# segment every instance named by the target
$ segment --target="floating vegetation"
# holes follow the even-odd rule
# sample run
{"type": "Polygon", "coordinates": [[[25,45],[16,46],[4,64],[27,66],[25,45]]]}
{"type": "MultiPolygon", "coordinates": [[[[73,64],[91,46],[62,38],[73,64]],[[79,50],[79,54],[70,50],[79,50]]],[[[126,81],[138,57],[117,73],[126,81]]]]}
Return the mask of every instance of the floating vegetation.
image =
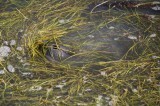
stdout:
{"type": "Polygon", "coordinates": [[[81,106],[104,106],[143,105],[156,106],[160,104],[160,25],[159,2],[143,0],[143,2],[133,2],[121,1],[115,2],[104,0],[22,0],[1,0],[0,3],[0,105],[4,106],[13,105],[50,105],[55,106],[60,105],[72,106],[76,105],[81,106]]]}

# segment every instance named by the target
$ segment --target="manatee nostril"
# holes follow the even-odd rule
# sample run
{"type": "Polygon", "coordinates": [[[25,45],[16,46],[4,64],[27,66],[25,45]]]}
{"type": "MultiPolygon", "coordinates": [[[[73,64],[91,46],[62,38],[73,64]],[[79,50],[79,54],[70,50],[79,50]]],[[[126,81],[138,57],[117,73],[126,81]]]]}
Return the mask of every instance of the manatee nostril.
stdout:
{"type": "Polygon", "coordinates": [[[56,44],[52,44],[51,47],[54,49],[58,49],[58,46],[56,44]]]}

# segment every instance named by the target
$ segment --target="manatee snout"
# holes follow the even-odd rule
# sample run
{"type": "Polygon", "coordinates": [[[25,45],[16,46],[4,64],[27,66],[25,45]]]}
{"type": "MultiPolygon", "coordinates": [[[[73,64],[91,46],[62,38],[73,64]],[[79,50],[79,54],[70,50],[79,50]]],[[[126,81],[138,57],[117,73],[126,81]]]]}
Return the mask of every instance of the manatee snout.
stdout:
{"type": "Polygon", "coordinates": [[[63,46],[57,46],[56,44],[52,44],[52,45],[48,47],[48,49],[46,53],[46,58],[50,61],[54,62],[58,62],[62,61],[71,56],[71,53],[69,53],[69,49],[63,46]]]}

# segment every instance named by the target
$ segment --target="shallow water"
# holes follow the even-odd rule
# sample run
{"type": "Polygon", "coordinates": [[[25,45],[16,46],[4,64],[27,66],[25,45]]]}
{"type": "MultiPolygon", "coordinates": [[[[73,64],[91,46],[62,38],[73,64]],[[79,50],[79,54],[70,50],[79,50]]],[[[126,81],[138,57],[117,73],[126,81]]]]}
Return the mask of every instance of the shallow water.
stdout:
{"type": "MultiPolygon", "coordinates": [[[[129,83],[132,83],[134,92],[138,92],[137,86],[141,80],[137,79],[133,80],[138,83],[136,86],[130,79],[132,80],[134,75],[139,77],[142,72],[140,72],[138,66],[146,69],[145,64],[136,65],[129,64],[127,60],[127,64],[122,64],[127,66],[125,70],[121,69],[121,62],[116,68],[114,63],[121,59],[133,59],[137,58],[141,54],[144,49],[140,47],[133,51],[131,50],[127,56],[128,51],[135,43],[139,42],[148,35],[153,37],[158,36],[154,32],[142,31],[150,26],[143,27],[137,24],[138,19],[128,21],[125,17],[133,15],[135,12],[130,11],[121,9],[114,9],[108,10],[104,7],[100,7],[95,11],[91,15],[92,8],[86,9],[82,15],[85,19],[86,24],[79,27],[78,31],[69,33],[61,38],[60,39],[59,50],[58,47],[53,46],[53,49],[50,50],[51,54],[47,52],[47,57],[49,61],[45,61],[44,62],[45,58],[37,58],[41,60],[39,60],[32,64],[32,60],[28,62],[30,59],[27,54],[19,52],[17,51],[23,51],[20,49],[16,50],[16,56],[13,52],[13,48],[22,45],[23,41],[21,41],[22,36],[26,33],[24,30],[17,33],[18,38],[16,44],[10,42],[14,40],[8,40],[5,42],[12,50],[11,54],[9,49],[7,52],[2,51],[6,56],[11,55],[12,58],[6,59],[6,63],[5,67],[8,69],[0,69],[0,74],[4,74],[4,76],[11,85],[6,90],[6,97],[13,97],[18,95],[22,95],[26,96],[26,99],[17,101],[12,100],[10,101],[14,103],[9,104],[7,98],[6,104],[11,105],[17,102],[23,105],[27,105],[35,102],[34,98],[38,96],[46,100],[49,98],[44,96],[49,93],[48,89],[53,91],[55,94],[48,95],[54,98],[55,96],[59,95],[63,97],[70,95],[68,90],[72,90],[73,86],[82,81],[82,87],[84,87],[84,94],[90,93],[92,98],[95,94],[101,95],[97,97],[102,99],[101,94],[106,94],[109,92],[114,95],[114,91],[120,91],[127,88],[127,92],[131,92],[128,89],[128,85],[123,85],[121,90],[121,83],[115,86],[113,81],[108,78],[112,77],[118,81],[125,81],[129,80],[129,83]],[[117,74],[121,75],[119,80],[117,76],[112,75],[108,76],[112,70],[110,67],[113,68],[114,72],[122,71],[117,74]],[[21,75],[19,80],[15,80],[17,76],[21,75]],[[134,66],[136,69],[132,71],[130,69],[134,66]],[[23,78],[25,82],[19,83],[23,78]],[[21,85],[11,86],[17,83],[21,85]],[[9,76],[7,75],[14,75],[15,72],[15,77],[9,76]],[[30,91],[23,91],[23,89],[27,89],[30,91]],[[14,87],[16,92],[12,91],[14,87]],[[104,87],[105,83],[108,87],[104,87]],[[13,96],[10,92],[14,92],[13,96]],[[26,100],[29,98],[34,100],[26,100]],[[101,87],[97,89],[100,84],[101,87]],[[108,65],[104,64],[105,63],[109,63],[108,65]],[[122,72],[127,71],[125,74],[122,72]],[[130,77],[131,74],[131,79],[126,77],[130,77]],[[111,93],[108,89],[111,89],[111,93]],[[40,62],[40,64],[36,62],[40,62]],[[90,80],[92,84],[90,84],[90,80]],[[105,89],[103,92],[103,88],[105,89]],[[4,73],[7,72],[7,74],[4,73]]],[[[92,102],[91,99],[86,99],[85,97],[81,97],[87,102],[92,102]]],[[[149,76],[145,74],[142,78],[142,82],[144,82],[144,78],[149,76]]],[[[1,91],[5,88],[5,84],[1,86],[1,91]]],[[[145,17],[146,13],[141,11],[142,13],[145,17]]],[[[61,20],[62,24],[65,20],[61,20]]],[[[77,93],[82,92],[77,90],[77,93]]],[[[155,56],[154,58],[160,58],[155,56]]],[[[122,66],[123,69],[126,66],[122,66]]],[[[146,86],[149,84],[146,82],[146,86]]],[[[96,99],[93,99],[93,103],[96,99]]],[[[108,104],[109,101],[105,102],[108,104]]],[[[144,85],[144,83],[141,84],[144,85]]]]}

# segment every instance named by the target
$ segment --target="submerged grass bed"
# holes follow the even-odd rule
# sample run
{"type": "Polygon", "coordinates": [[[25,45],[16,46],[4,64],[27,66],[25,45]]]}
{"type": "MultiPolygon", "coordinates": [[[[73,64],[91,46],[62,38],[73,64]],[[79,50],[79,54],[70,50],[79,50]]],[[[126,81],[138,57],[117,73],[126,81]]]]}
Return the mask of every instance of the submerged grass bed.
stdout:
{"type": "MultiPolygon", "coordinates": [[[[11,49],[7,52],[8,56],[1,58],[0,65],[0,72],[4,72],[0,76],[0,104],[3,105],[60,105],[66,105],[70,106],[74,105],[83,106],[85,105],[90,106],[102,106],[107,105],[111,106],[136,105],[143,105],[156,106],[160,104],[160,46],[159,41],[160,43],[160,26],[159,24],[160,20],[158,15],[154,16],[139,14],[137,12],[128,14],[126,10],[121,13],[116,12],[111,14],[110,11],[105,11],[98,13],[90,13],[86,6],[95,2],[99,2],[101,1],[85,0],[81,0],[77,1],[73,0],[55,0],[51,1],[47,0],[29,0],[22,4],[12,1],[5,4],[13,4],[16,6],[12,8],[6,7],[1,8],[0,19],[0,47],[7,46],[11,49]],[[79,45],[78,40],[65,42],[65,37],[69,36],[72,33],[78,32],[78,33],[88,29],[88,27],[93,28],[92,30],[84,34],[75,35],[75,38],[82,38],[88,35],[95,30],[99,31],[103,27],[113,23],[124,23],[130,26],[136,27],[141,33],[137,35],[137,39],[131,40],[132,45],[125,54],[116,60],[112,53],[99,55],[105,51],[87,51],[83,52],[77,51],[83,46],[79,45]],[[53,42],[58,45],[64,45],[73,49],[73,53],[72,57],[76,57],[77,55],[81,58],[88,59],[86,62],[78,58],[76,61],[67,61],[67,59],[63,61],[52,63],[45,58],[45,54],[47,50],[48,45],[53,42]],[[101,14],[102,19],[96,20],[95,18],[101,14]],[[79,66],[74,64],[74,62],[80,63],[84,63],[79,66]],[[12,40],[16,41],[15,45],[12,40]]],[[[126,30],[126,35],[122,36],[129,36],[133,32],[130,30],[126,30]]],[[[83,42],[83,45],[88,45],[89,42],[83,42]]]]}

